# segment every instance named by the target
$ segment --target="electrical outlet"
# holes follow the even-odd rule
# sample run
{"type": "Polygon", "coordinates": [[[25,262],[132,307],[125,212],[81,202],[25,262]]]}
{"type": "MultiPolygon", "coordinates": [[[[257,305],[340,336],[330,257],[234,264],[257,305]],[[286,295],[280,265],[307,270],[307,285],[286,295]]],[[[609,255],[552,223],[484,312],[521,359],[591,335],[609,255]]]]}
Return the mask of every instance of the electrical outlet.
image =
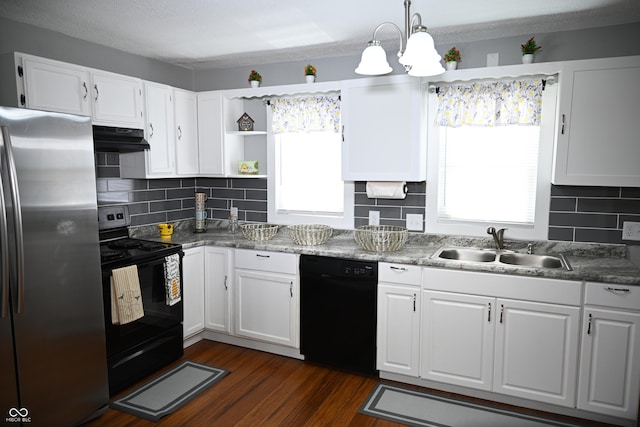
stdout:
{"type": "Polygon", "coordinates": [[[423,215],[421,214],[407,214],[406,217],[406,226],[407,230],[414,231],[422,231],[423,225],[423,215]]]}
{"type": "Polygon", "coordinates": [[[369,211],[369,225],[374,225],[376,226],[380,224],[380,212],[378,211],[369,211]]]}
{"type": "Polygon", "coordinates": [[[622,240],[631,240],[640,241],[640,222],[633,222],[626,221],[623,223],[623,227],[622,240]]]}

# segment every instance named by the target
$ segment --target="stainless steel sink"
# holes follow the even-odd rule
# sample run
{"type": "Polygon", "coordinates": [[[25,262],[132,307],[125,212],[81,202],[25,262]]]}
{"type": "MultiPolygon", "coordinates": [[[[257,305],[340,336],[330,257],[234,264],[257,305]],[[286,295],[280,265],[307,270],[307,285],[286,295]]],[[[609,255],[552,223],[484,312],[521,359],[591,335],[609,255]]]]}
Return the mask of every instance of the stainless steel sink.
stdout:
{"type": "Polygon", "coordinates": [[[571,266],[562,254],[555,255],[529,254],[519,253],[508,251],[477,248],[449,248],[445,247],[440,249],[430,257],[436,259],[467,262],[490,263],[520,267],[556,269],[562,269],[571,270],[571,266]]]}
{"type": "Polygon", "coordinates": [[[519,253],[504,253],[500,255],[498,260],[500,263],[519,266],[538,268],[563,269],[572,270],[565,258],[561,254],[557,256],[553,255],[525,254],[519,253]]]}
{"type": "Polygon", "coordinates": [[[439,258],[460,261],[483,262],[492,262],[496,260],[496,251],[486,249],[472,248],[443,248],[434,254],[433,258],[439,258]]]}

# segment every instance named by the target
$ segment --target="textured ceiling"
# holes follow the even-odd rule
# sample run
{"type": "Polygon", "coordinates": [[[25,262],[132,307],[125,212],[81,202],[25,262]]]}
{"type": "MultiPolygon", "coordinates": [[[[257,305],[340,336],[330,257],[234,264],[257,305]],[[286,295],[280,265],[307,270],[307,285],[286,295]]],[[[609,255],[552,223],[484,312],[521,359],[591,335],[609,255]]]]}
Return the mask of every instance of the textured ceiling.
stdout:
{"type": "MultiPolygon", "coordinates": [[[[69,36],[193,69],[220,68],[333,56],[354,55],[361,52],[378,24],[388,21],[404,27],[403,0],[330,0],[314,1],[286,0],[0,0],[0,16],[65,34],[69,36]]],[[[411,13],[418,13],[438,44],[451,43],[636,22],[640,21],[640,0],[447,0],[412,0],[411,13]]],[[[390,27],[379,32],[380,39],[396,37],[390,27]]]]}

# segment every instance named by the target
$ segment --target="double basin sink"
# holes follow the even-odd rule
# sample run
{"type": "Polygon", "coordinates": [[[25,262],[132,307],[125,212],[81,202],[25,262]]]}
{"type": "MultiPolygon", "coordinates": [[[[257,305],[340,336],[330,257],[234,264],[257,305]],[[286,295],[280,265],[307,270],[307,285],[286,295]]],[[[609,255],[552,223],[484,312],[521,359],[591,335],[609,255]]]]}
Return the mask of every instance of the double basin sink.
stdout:
{"type": "Polygon", "coordinates": [[[448,248],[444,247],[437,251],[431,258],[435,259],[481,263],[490,263],[532,268],[561,269],[572,270],[566,258],[561,254],[556,255],[528,254],[514,252],[510,251],[475,248],[448,248]]]}

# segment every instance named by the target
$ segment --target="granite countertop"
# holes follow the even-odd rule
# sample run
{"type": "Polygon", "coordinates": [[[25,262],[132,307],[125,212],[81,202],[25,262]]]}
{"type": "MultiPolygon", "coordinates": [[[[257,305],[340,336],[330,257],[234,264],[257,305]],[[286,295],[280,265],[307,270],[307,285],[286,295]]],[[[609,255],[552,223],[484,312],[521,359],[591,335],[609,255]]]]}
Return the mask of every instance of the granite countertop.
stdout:
{"type": "MultiPolygon", "coordinates": [[[[194,233],[194,221],[182,221],[175,224],[173,235],[169,238],[160,238],[157,226],[144,226],[129,229],[132,237],[164,241],[180,244],[186,249],[205,245],[324,256],[372,261],[378,261],[473,271],[480,271],[515,275],[544,277],[548,278],[633,285],[640,285],[640,268],[625,257],[626,251],[625,245],[607,245],[549,241],[541,241],[533,242],[533,253],[542,254],[563,254],[571,266],[572,270],[523,267],[492,263],[481,263],[434,259],[429,258],[442,246],[492,248],[493,241],[489,238],[451,236],[410,233],[408,242],[401,250],[393,252],[372,252],[361,249],[354,239],[352,230],[336,230],[326,244],[313,246],[302,246],[294,243],[285,227],[281,228],[272,240],[259,242],[247,240],[240,231],[233,234],[229,233],[226,227],[226,221],[218,221],[212,220],[205,233],[194,233]]],[[[526,253],[527,242],[506,240],[505,249],[526,253]]]]}

